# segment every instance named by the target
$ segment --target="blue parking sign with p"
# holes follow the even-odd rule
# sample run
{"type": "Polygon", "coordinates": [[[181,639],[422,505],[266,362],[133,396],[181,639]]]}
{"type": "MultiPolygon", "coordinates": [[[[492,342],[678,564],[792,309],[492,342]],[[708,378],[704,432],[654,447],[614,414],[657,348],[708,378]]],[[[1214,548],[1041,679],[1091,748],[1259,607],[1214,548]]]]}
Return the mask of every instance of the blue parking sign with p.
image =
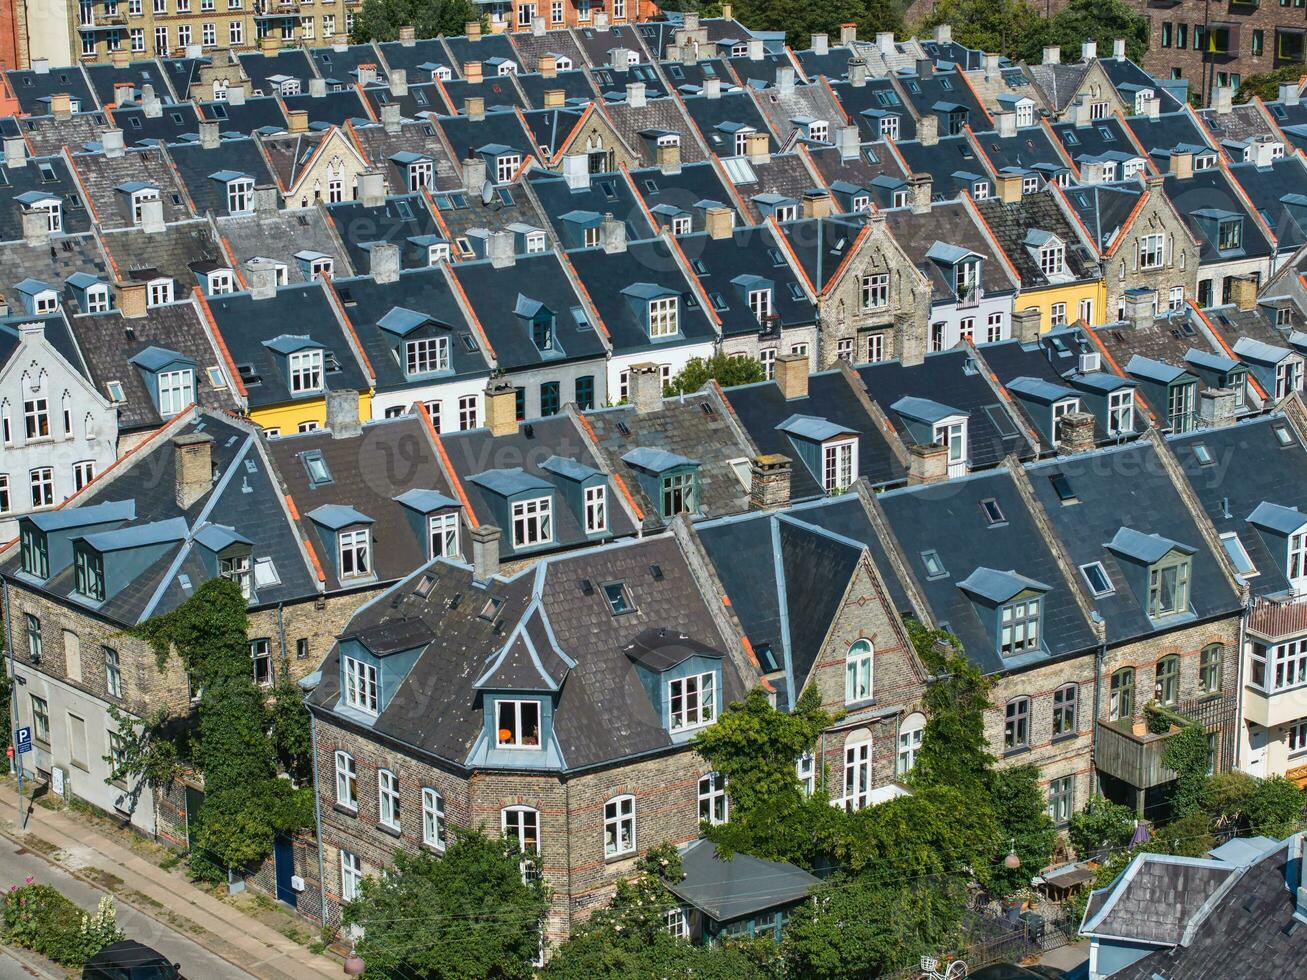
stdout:
{"type": "Polygon", "coordinates": [[[32,750],[32,731],[30,727],[21,727],[16,730],[15,747],[18,753],[28,752],[32,750]]]}

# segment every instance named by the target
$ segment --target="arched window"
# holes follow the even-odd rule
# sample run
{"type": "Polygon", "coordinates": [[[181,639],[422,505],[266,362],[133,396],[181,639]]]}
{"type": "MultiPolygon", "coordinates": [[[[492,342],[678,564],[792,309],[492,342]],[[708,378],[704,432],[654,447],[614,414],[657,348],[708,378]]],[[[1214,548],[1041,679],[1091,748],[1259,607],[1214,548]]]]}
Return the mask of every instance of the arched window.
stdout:
{"type": "Polygon", "coordinates": [[[1075,734],[1078,729],[1078,686],[1073,683],[1060,687],[1054,691],[1053,700],[1053,738],[1057,738],[1075,734]]]}
{"type": "Polygon", "coordinates": [[[604,855],[606,859],[634,853],[636,849],[635,839],[635,797],[629,794],[613,798],[605,803],[604,818],[604,855]]]}
{"type": "Polygon", "coordinates": [[[1154,696],[1159,701],[1164,704],[1173,704],[1178,700],[1179,686],[1179,657],[1175,655],[1169,655],[1159,660],[1156,666],[1154,696]]]}
{"type": "Polygon", "coordinates": [[[540,854],[539,827],[539,812],[533,808],[526,806],[509,806],[501,811],[502,830],[505,838],[522,852],[521,869],[524,879],[532,877],[536,874],[536,863],[533,858],[540,854]]]}
{"type": "Polygon", "coordinates": [[[1009,701],[1005,707],[1004,750],[1006,752],[1029,747],[1030,719],[1031,702],[1029,698],[1022,696],[1009,701]]]}
{"type": "Polygon", "coordinates": [[[920,712],[908,715],[900,725],[898,735],[898,746],[896,770],[899,775],[904,775],[913,769],[922,741],[926,719],[920,712]]]}
{"type": "Polygon", "coordinates": [[[716,772],[709,772],[698,780],[698,813],[700,821],[706,821],[714,825],[725,823],[729,818],[729,805],[726,789],[726,779],[723,774],[716,772]]]}
{"type": "Polygon", "coordinates": [[[845,689],[845,699],[847,704],[870,700],[873,692],[873,646],[868,640],[861,639],[852,644],[846,656],[845,689]]]}
{"type": "Polygon", "coordinates": [[[423,843],[439,850],[444,850],[446,845],[446,822],[443,797],[435,788],[425,787],[421,791],[423,819],[423,843]]]}
{"type": "Polygon", "coordinates": [[[1203,648],[1200,657],[1200,692],[1205,695],[1219,693],[1222,688],[1222,678],[1225,649],[1223,644],[1213,643],[1203,648]]]}
{"type": "Polygon", "coordinates": [[[1110,681],[1109,720],[1130,719],[1134,714],[1135,674],[1134,667],[1124,667],[1113,673],[1110,681]]]}
{"type": "Polygon", "coordinates": [[[849,812],[861,809],[869,805],[873,784],[872,761],[872,734],[864,728],[850,733],[845,744],[844,785],[843,806],[849,812]]]}

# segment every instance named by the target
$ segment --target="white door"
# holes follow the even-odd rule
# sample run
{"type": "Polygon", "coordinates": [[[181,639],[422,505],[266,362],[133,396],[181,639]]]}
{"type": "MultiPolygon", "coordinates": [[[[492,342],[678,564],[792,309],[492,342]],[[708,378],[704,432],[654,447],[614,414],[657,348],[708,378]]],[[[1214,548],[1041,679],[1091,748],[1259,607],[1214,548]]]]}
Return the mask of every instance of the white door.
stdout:
{"type": "Polygon", "coordinates": [[[1266,761],[1268,737],[1268,731],[1265,727],[1249,723],[1249,747],[1246,770],[1249,774],[1258,778],[1264,778],[1266,774],[1266,761]]]}

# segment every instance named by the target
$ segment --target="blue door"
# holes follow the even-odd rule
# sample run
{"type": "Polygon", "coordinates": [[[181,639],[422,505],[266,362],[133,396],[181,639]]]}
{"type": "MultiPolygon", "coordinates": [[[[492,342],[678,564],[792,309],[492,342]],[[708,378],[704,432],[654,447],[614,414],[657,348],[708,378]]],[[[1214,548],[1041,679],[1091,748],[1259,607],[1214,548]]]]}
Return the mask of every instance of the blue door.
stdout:
{"type": "Polygon", "coordinates": [[[274,857],[276,888],[276,895],[277,899],[293,907],[297,905],[297,892],[292,888],[291,879],[294,874],[294,849],[289,837],[277,836],[274,842],[274,857]]]}

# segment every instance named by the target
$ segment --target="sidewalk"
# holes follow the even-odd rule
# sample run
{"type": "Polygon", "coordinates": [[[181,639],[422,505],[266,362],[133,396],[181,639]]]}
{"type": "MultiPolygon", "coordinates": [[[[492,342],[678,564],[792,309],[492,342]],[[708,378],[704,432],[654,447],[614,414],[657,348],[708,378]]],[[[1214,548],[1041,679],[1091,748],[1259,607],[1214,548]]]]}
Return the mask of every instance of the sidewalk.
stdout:
{"type": "Polygon", "coordinates": [[[80,878],[112,892],[118,900],[169,927],[178,930],[223,959],[255,975],[270,980],[296,980],[303,977],[339,977],[341,968],[338,962],[309,952],[306,948],[194,886],[178,871],[166,871],[112,840],[73,814],[30,805],[26,831],[17,829],[17,795],[12,785],[0,785],[0,833],[80,878]]]}

